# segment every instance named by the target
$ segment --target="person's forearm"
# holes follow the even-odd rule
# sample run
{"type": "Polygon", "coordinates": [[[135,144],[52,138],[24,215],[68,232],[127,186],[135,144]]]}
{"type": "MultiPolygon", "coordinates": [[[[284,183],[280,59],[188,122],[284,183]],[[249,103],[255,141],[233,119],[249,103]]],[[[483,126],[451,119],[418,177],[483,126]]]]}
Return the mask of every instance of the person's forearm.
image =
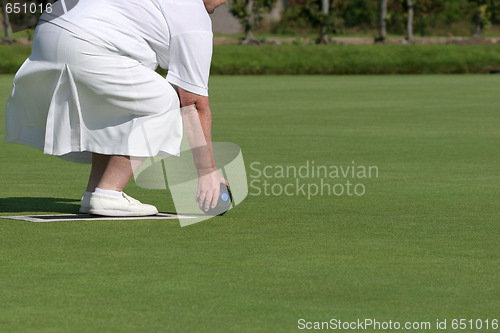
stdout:
{"type": "Polygon", "coordinates": [[[211,111],[207,99],[203,99],[201,103],[191,103],[192,101],[188,99],[186,100],[181,99],[182,113],[183,121],[185,130],[193,155],[195,165],[200,176],[212,172],[216,170],[213,156],[211,132],[212,118],[211,111]]]}
{"type": "Polygon", "coordinates": [[[216,169],[213,155],[212,138],[211,134],[212,126],[212,114],[210,109],[208,106],[204,108],[199,108],[197,105],[198,115],[201,126],[208,150],[210,161],[210,166],[212,169],[216,169]]]}
{"type": "Polygon", "coordinates": [[[212,122],[212,115],[210,110],[208,97],[195,94],[178,87],[178,90],[185,131],[190,144],[193,155],[194,162],[198,173],[198,188],[196,196],[196,200],[202,210],[207,211],[211,205],[213,209],[217,204],[220,192],[220,184],[224,184],[228,186],[227,182],[216,168],[212,148],[212,138],[211,134],[212,122]]]}

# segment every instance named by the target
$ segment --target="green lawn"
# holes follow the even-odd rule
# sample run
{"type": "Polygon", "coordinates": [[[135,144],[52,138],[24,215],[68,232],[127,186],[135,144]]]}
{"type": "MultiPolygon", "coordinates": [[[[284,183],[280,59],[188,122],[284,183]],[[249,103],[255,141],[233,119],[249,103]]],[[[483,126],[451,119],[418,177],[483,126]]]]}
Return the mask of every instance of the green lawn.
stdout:
{"type": "MultiPolygon", "coordinates": [[[[211,79],[212,106],[214,113],[214,141],[231,141],[242,147],[249,180],[255,185],[244,202],[224,216],[183,228],[174,220],[36,223],[0,219],[0,332],[299,332],[297,320],[328,321],[334,317],[344,322],[367,318],[379,320],[431,322],[434,332],[437,319],[447,319],[447,329],[440,332],[457,332],[451,328],[451,319],[500,319],[500,190],[500,151],[500,104],[498,94],[500,76],[216,76],[211,79]],[[323,179],[330,183],[363,183],[367,192],[361,196],[318,195],[309,199],[301,193],[277,196],[254,195],[265,179],[277,189],[297,180],[290,178],[257,178],[257,168],[299,167],[311,162],[318,166],[376,166],[380,174],[370,179],[323,179]]],[[[88,166],[72,164],[27,147],[0,143],[0,215],[77,212],[79,198],[87,180],[88,166]]],[[[126,192],[165,211],[173,208],[165,191],[144,190],[131,183],[126,192]]],[[[0,105],[5,105],[13,76],[0,76],[0,105]]],[[[299,178],[306,186],[320,183],[320,178],[299,178]]],[[[4,132],[4,108],[0,107],[0,138],[4,132]]],[[[368,328],[362,332],[396,331],[368,328]]]]}

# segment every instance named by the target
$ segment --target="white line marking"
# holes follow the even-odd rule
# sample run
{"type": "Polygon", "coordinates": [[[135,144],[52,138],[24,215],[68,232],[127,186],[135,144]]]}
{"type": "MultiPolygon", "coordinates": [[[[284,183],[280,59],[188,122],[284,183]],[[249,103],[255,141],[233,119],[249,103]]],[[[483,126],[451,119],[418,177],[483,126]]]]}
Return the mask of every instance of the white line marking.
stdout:
{"type": "Polygon", "coordinates": [[[176,215],[163,213],[159,213],[159,214],[151,216],[137,217],[112,217],[102,216],[83,214],[75,214],[53,215],[36,215],[14,216],[0,216],[0,218],[18,220],[26,221],[31,222],[52,222],[75,221],[95,221],[128,220],[158,220],[181,219],[185,219],[196,218],[191,216],[176,215]]]}

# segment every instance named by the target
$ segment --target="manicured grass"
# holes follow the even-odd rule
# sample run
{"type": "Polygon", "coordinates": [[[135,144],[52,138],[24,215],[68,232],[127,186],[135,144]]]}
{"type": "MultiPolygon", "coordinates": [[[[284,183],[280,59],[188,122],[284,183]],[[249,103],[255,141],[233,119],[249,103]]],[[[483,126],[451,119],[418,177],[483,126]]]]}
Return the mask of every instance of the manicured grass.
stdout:
{"type": "MultiPolygon", "coordinates": [[[[224,216],[181,229],[176,221],[134,221],[31,223],[0,219],[0,332],[297,332],[299,318],[314,321],[373,319],[380,321],[425,321],[448,320],[448,328],[441,332],[452,332],[451,319],[500,319],[499,185],[500,180],[498,76],[256,76],[212,77],[211,94],[214,116],[214,140],[234,142],[242,147],[249,179],[255,185],[244,202],[224,216]],[[308,162],[328,166],[378,166],[378,179],[323,179],[330,183],[363,183],[367,189],[364,196],[315,196],[309,200],[302,194],[274,196],[254,195],[264,180],[282,186],[297,181],[291,178],[259,178],[256,169],[304,165],[308,162]]],[[[76,212],[89,166],[72,164],[24,146],[0,143],[0,215],[76,212]]],[[[126,192],[165,211],[173,208],[165,191],[144,190],[131,183],[126,192]]],[[[4,106],[13,76],[0,76],[0,104],[4,106]]],[[[299,178],[305,184],[320,183],[320,178],[299,178]]],[[[0,107],[0,137],[4,134],[3,111],[0,107]]]]}

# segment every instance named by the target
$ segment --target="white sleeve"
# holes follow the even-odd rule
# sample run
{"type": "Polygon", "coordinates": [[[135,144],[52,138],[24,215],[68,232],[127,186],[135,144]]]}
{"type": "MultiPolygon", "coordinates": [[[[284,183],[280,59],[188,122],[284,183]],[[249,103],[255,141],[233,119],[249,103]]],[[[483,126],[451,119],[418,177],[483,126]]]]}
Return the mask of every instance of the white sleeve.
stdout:
{"type": "Polygon", "coordinates": [[[168,68],[167,80],[171,83],[193,93],[204,96],[208,96],[208,84],[212,51],[213,38],[211,21],[201,0],[183,0],[179,1],[171,0],[165,0],[161,2],[170,32],[170,60],[168,68]]]}

